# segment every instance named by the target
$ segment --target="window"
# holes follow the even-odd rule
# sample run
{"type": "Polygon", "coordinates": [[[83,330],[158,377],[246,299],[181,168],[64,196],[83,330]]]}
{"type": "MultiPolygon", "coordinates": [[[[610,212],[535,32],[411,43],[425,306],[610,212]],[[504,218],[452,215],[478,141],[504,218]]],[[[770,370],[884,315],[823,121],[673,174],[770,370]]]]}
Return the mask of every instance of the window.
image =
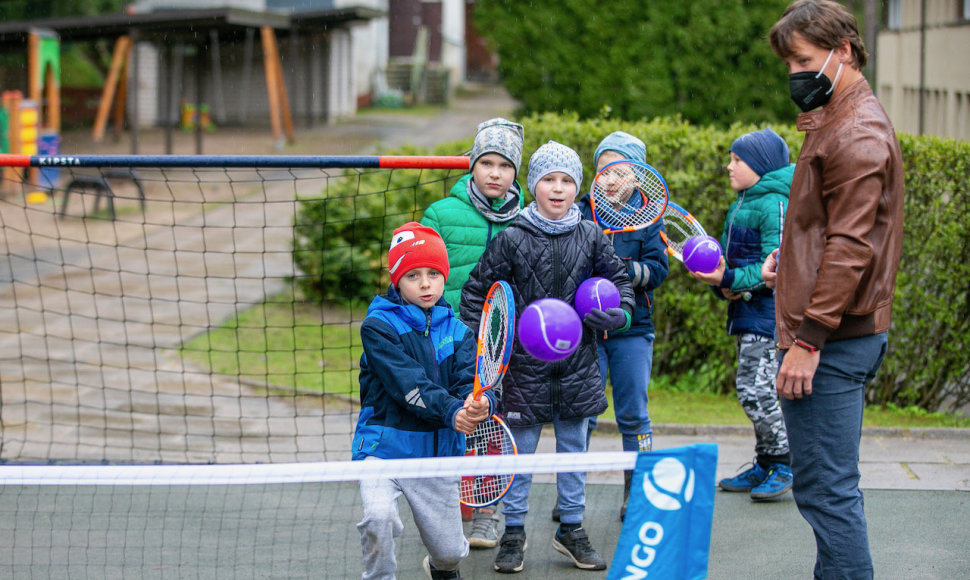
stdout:
{"type": "MultiPolygon", "coordinates": [[[[888,0],[887,5],[887,28],[891,30],[899,30],[902,26],[902,0],[888,0]]],[[[964,4],[970,3],[970,0],[963,0],[964,4]]]]}

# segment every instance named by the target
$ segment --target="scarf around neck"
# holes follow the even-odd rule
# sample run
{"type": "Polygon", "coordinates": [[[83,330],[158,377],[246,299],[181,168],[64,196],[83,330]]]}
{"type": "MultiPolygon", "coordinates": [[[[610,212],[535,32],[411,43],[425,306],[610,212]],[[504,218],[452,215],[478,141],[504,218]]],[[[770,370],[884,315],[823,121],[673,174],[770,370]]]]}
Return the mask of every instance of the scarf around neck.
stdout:
{"type": "Polygon", "coordinates": [[[566,215],[561,220],[551,220],[541,215],[538,210],[537,202],[534,201],[522,211],[523,218],[527,220],[535,226],[545,233],[552,235],[564,234],[573,230],[583,218],[580,210],[578,206],[574,204],[570,207],[566,215]]]}
{"type": "Polygon", "coordinates": [[[518,184],[514,182],[510,190],[506,193],[502,203],[498,209],[493,209],[492,204],[493,200],[485,196],[478,188],[473,179],[468,179],[468,197],[475,208],[489,221],[496,223],[505,223],[515,218],[520,212],[519,201],[520,197],[520,193],[518,184]]]}

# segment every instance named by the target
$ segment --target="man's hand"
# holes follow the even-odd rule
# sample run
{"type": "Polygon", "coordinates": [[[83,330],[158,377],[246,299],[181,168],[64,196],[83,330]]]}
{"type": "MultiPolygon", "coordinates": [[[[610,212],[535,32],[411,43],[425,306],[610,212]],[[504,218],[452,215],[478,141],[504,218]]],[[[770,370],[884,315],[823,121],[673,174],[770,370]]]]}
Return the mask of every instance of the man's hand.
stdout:
{"type": "Polygon", "coordinates": [[[779,249],[777,248],[771,252],[762,265],[761,272],[762,278],[769,289],[774,289],[776,284],[777,277],[778,255],[779,249]]]}
{"type": "Polygon", "coordinates": [[[820,350],[813,353],[793,344],[783,358],[776,382],[776,389],[779,396],[791,400],[798,399],[812,394],[812,380],[819,364],[820,358],[820,350]]]}

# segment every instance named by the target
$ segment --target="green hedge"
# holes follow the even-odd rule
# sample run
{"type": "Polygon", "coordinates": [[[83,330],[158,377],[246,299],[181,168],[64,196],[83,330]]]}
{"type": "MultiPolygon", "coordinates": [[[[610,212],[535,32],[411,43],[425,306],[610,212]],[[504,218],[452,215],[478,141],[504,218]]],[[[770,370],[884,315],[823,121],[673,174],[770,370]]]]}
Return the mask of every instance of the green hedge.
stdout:
{"type": "MultiPolygon", "coordinates": [[[[970,222],[967,218],[970,195],[970,143],[901,135],[906,174],[906,230],[888,356],[868,395],[871,402],[936,410],[970,403],[970,262],[970,222]]],[[[389,183],[386,171],[360,179],[360,193],[355,193],[355,179],[334,187],[324,196],[306,201],[297,223],[296,262],[301,270],[312,273],[305,285],[320,281],[311,296],[339,300],[342,292],[357,290],[362,299],[387,283],[381,269],[391,229],[408,219],[419,219],[423,208],[443,195],[455,176],[425,172],[419,180],[407,171],[392,172],[389,183]],[[432,184],[416,185],[431,178],[432,184]]],[[[726,169],[730,144],[740,134],[764,127],[738,124],[726,129],[693,126],[678,117],[635,122],[607,119],[580,120],[577,115],[538,114],[520,120],[527,129],[521,183],[526,183],[528,155],[551,138],[577,149],[586,165],[583,191],[592,179],[591,154],[604,135],[619,129],[640,136],[647,145],[647,161],[661,171],[669,184],[671,198],[690,210],[713,235],[718,235],[734,192],[729,188],[726,169]]],[[[655,292],[657,333],[653,373],[657,380],[678,389],[717,392],[728,392],[734,384],[735,344],[725,333],[725,304],[715,299],[706,286],[690,277],[679,263],[672,263],[669,279],[655,292]]],[[[771,125],[788,142],[795,160],[803,137],[791,125],[771,125]]],[[[437,147],[434,154],[460,154],[470,148],[471,139],[437,147]]],[[[401,153],[429,153],[412,149],[401,153]]]]}

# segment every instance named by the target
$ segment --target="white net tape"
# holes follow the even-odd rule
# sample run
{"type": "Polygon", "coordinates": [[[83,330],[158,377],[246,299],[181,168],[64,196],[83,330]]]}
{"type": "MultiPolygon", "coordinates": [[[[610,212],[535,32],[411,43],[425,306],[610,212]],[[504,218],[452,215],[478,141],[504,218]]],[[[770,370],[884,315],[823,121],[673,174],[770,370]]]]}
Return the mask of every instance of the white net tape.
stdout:
{"type": "Polygon", "coordinates": [[[0,485],[93,485],[122,486],[280,484],[349,481],[383,477],[408,478],[467,476],[525,472],[534,473],[552,473],[586,471],[615,471],[633,469],[636,458],[636,452],[597,452],[593,453],[542,453],[505,456],[453,457],[418,459],[395,459],[379,461],[350,461],[303,463],[199,465],[7,465],[0,468],[0,485]]]}

